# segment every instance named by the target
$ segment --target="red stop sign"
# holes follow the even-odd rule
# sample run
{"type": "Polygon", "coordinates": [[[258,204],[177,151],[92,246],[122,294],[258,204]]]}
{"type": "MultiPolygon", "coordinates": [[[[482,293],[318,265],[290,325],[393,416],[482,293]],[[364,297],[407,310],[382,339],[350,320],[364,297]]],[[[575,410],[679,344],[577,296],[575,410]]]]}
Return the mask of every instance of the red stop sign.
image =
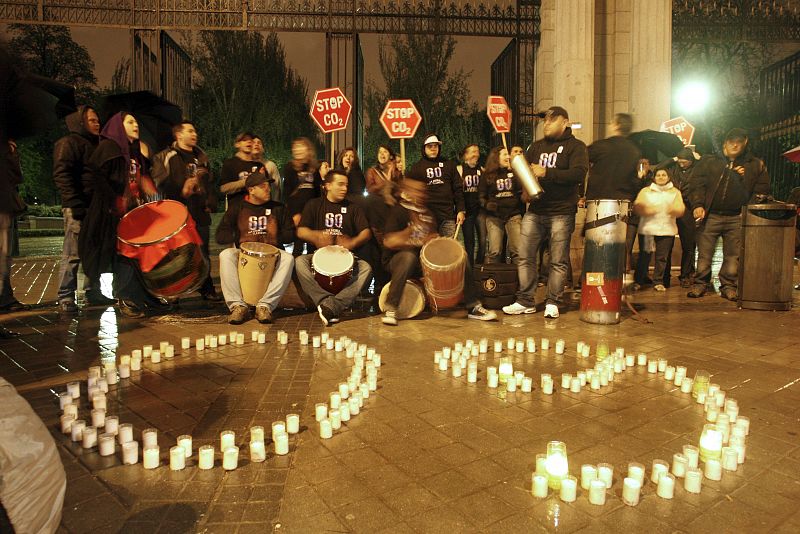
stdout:
{"type": "Polygon", "coordinates": [[[497,133],[506,133],[510,132],[512,117],[511,111],[504,97],[502,96],[490,95],[487,101],[487,115],[494,128],[497,133]]]}
{"type": "Polygon", "coordinates": [[[680,138],[685,145],[690,145],[696,128],[683,117],[680,116],[661,123],[660,131],[664,132],[668,132],[673,134],[680,138]]]}
{"type": "Polygon", "coordinates": [[[392,139],[408,139],[413,138],[422,121],[422,118],[412,100],[408,99],[402,99],[400,100],[389,100],[386,105],[379,119],[381,124],[389,137],[392,139]]]}
{"type": "Polygon", "coordinates": [[[316,91],[312,103],[310,115],[319,128],[326,134],[346,128],[351,113],[352,107],[342,91],[338,88],[330,88],[316,91]]]}

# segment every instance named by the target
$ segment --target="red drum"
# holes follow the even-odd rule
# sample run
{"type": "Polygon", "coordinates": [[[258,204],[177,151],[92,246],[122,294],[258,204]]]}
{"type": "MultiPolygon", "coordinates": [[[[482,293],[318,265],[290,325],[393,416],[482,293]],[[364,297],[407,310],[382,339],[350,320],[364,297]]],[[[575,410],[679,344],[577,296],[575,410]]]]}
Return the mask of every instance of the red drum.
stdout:
{"type": "Polygon", "coordinates": [[[423,246],[420,255],[420,260],[423,272],[426,293],[431,304],[436,310],[454,307],[463,299],[463,292],[466,261],[466,251],[457,240],[447,237],[439,237],[431,240],[423,246]]]}
{"type": "Polygon", "coordinates": [[[337,245],[331,245],[319,249],[315,251],[312,257],[312,268],[315,279],[321,288],[326,291],[333,294],[338,294],[347,284],[352,276],[354,264],[354,257],[352,253],[344,247],[337,245]]]}
{"type": "Polygon", "coordinates": [[[117,249],[120,254],[137,261],[145,288],[152,294],[158,297],[173,297],[196,291],[202,284],[209,272],[209,265],[202,253],[202,241],[195,227],[195,223],[182,203],[170,199],[144,204],[130,211],[120,220],[117,230],[118,237],[117,249]]]}

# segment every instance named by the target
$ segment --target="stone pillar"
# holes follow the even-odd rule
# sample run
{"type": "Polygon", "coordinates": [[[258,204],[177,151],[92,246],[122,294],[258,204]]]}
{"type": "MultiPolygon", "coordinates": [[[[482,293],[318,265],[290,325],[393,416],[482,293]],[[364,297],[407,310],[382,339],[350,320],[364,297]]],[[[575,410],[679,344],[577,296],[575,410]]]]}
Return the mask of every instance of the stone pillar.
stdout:
{"type": "Polygon", "coordinates": [[[564,107],[569,112],[571,122],[581,122],[582,128],[574,131],[575,136],[588,144],[592,141],[594,129],[594,76],[595,0],[555,1],[554,20],[555,27],[553,89],[553,104],[564,107]]]}
{"type": "Polygon", "coordinates": [[[632,1],[630,32],[631,30],[631,52],[629,108],[634,117],[634,130],[652,129],[658,130],[662,122],[670,118],[671,98],[671,49],[672,23],[671,0],[632,1]]]}

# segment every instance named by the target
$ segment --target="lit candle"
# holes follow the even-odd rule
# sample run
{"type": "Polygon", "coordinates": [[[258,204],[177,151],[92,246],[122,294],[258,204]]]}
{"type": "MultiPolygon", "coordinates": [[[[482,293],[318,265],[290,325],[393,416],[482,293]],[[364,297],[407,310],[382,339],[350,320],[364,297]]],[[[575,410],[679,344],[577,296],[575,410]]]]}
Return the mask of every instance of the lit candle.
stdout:
{"type": "Polygon", "coordinates": [[[118,443],[122,444],[133,441],[133,425],[128,423],[124,423],[119,425],[118,432],[118,443]]]}
{"type": "Polygon", "coordinates": [[[204,445],[199,447],[198,452],[198,465],[199,469],[206,470],[214,468],[214,447],[211,445],[204,445]]]}
{"type": "Polygon", "coordinates": [[[535,342],[533,338],[528,338],[527,342],[526,343],[526,348],[528,353],[535,353],[536,351],[536,346],[535,342]]]}
{"type": "Polygon", "coordinates": [[[657,487],[657,495],[662,498],[667,499],[672,499],[674,495],[675,477],[671,474],[667,473],[662,475],[659,479],[657,487]]]}
{"type": "Polygon", "coordinates": [[[129,441],[121,444],[122,450],[122,461],[124,465],[132,465],[138,463],[139,449],[139,443],[135,441],[129,441]]]}
{"type": "Polygon", "coordinates": [[[700,470],[696,468],[689,468],[686,472],[684,483],[684,488],[687,492],[697,494],[701,493],[702,478],[702,474],[700,470]]]}
{"type": "Polygon", "coordinates": [[[640,463],[634,462],[630,462],[628,468],[628,478],[636,480],[640,482],[640,484],[644,482],[645,472],[645,467],[640,463]]]}
{"type": "Polygon", "coordinates": [[[623,481],[622,501],[629,506],[634,506],[638,505],[640,498],[640,494],[642,485],[642,481],[627,476],[623,481]]]}
{"type": "Polygon", "coordinates": [[[569,476],[561,481],[560,495],[560,499],[565,502],[573,502],[576,500],[577,492],[577,478],[573,476],[569,476]]]}
{"type": "Polygon", "coordinates": [[[231,430],[225,430],[220,433],[220,450],[225,451],[228,449],[236,446],[235,441],[235,432],[231,430]]]}
{"type": "Polygon", "coordinates": [[[123,379],[127,379],[130,378],[131,367],[129,363],[121,363],[119,367],[119,378],[123,379]]]}
{"type": "Polygon", "coordinates": [[[235,446],[224,449],[223,456],[223,469],[229,471],[235,470],[238,466],[239,448],[235,446]]]}
{"type": "MultiPolygon", "coordinates": [[[[320,337],[322,343],[327,343],[327,342],[329,338],[329,333],[327,332],[322,332],[320,337]]],[[[363,348],[364,351],[366,351],[366,345],[362,344],[359,348],[363,348]]]]}
{"type": "Polygon", "coordinates": [[[572,375],[567,373],[562,373],[561,380],[562,380],[561,385],[562,389],[569,389],[571,385],[572,375]]]}
{"type": "Polygon", "coordinates": [[[140,371],[141,369],[141,358],[132,356],[131,358],[130,367],[131,371],[140,371]]]}
{"type": "Polygon", "coordinates": [[[78,416],[78,406],[74,404],[69,404],[64,407],[63,412],[64,415],[71,415],[75,417],[76,420],[78,416]]]}
{"type": "Polygon", "coordinates": [[[684,377],[681,381],[680,385],[680,389],[682,393],[691,393],[693,385],[692,379],[690,378],[684,377]]]}
{"type": "Polygon", "coordinates": [[[473,361],[468,364],[467,382],[472,383],[477,383],[477,377],[478,369],[477,362],[473,361]]]}
{"type": "Polygon", "coordinates": [[[99,428],[105,426],[105,417],[106,411],[103,409],[95,409],[91,411],[91,416],[92,426],[99,428]]]}
{"type": "Polygon", "coordinates": [[[612,464],[606,463],[599,463],[597,469],[597,476],[598,480],[602,481],[609,490],[613,483],[613,475],[614,469],[612,464]]]}
{"type": "Polygon", "coordinates": [[[323,403],[317,403],[315,406],[315,418],[317,422],[321,421],[327,418],[328,408],[327,404],[323,403]]]}
{"type": "Polygon", "coordinates": [[[548,379],[543,383],[542,388],[542,390],[544,394],[548,395],[552,395],[553,393],[553,383],[552,379],[548,379]]]}
{"type": "Polygon", "coordinates": [[[705,424],[700,438],[699,457],[704,463],[710,459],[720,460],[723,443],[723,433],[718,429],[716,425],[710,424],[705,424]]]}
{"type": "Polygon", "coordinates": [[[699,456],[699,449],[692,445],[684,445],[683,449],[683,453],[687,460],[687,468],[697,468],[698,464],[699,456]]]}
{"type": "Polygon", "coordinates": [[[515,377],[511,376],[507,378],[506,385],[506,390],[509,392],[515,392],[517,388],[517,382],[515,377]]]}
{"type": "Polygon", "coordinates": [[[245,341],[245,337],[243,333],[237,333],[236,338],[236,345],[243,345],[245,341]]]}
{"type": "Polygon", "coordinates": [[[334,348],[335,352],[341,352],[343,349],[343,344],[340,342],[342,341],[336,341],[334,344],[334,348]]]}
{"type": "Polygon", "coordinates": [[[736,450],[732,447],[723,447],[722,452],[722,468],[728,471],[736,471],[738,467],[738,454],[736,450]]]}
{"type": "Polygon", "coordinates": [[[228,337],[226,334],[219,334],[218,337],[218,344],[222,346],[227,345],[228,337]]]}
{"type": "Polygon", "coordinates": [[[347,403],[343,403],[339,410],[340,414],[340,418],[342,422],[344,422],[349,421],[351,417],[349,404],[347,403]]]}
{"type": "Polygon", "coordinates": [[[522,380],[521,387],[521,391],[526,393],[530,393],[532,390],[532,378],[530,377],[524,377],[522,380]]]}
{"type": "Polygon", "coordinates": [[[502,352],[503,348],[502,341],[495,341],[494,344],[494,351],[495,353],[499,353],[502,352]]]}
{"type": "Polygon", "coordinates": [[[581,487],[585,490],[589,490],[591,482],[597,479],[597,468],[593,465],[589,464],[585,464],[581,466],[581,487]]]}
{"type": "Polygon", "coordinates": [[[153,349],[153,345],[145,345],[143,346],[142,355],[144,359],[145,357],[145,359],[150,357],[153,349]]]}
{"type": "Polygon", "coordinates": [[[67,383],[67,391],[72,399],[78,399],[80,396],[80,382],[76,381],[67,383]]]}
{"type": "Polygon", "coordinates": [[[60,416],[61,431],[65,434],[70,434],[73,422],[76,420],[76,416],[71,414],[64,414],[60,416]]]}
{"type": "Polygon", "coordinates": [[[487,386],[490,388],[494,389],[498,387],[499,377],[497,374],[488,374],[487,377],[487,386]]]}
{"type": "Polygon", "coordinates": [[[590,354],[590,346],[589,344],[585,344],[582,351],[581,356],[583,358],[589,358],[590,354]]]}
{"type": "Polygon", "coordinates": [[[655,459],[652,463],[651,474],[650,478],[652,482],[657,484],[661,476],[666,475],[669,471],[669,467],[668,463],[664,461],[659,459],[655,459]]]}
{"type": "Polygon", "coordinates": [[[547,455],[543,453],[538,453],[540,454],[536,454],[535,461],[535,467],[536,465],[535,473],[542,475],[547,475],[546,466],[547,455]]]}
{"type": "Polygon", "coordinates": [[[264,426],[251,426],[250,429],[250,442],[257,441],[264,441],[265,439],[264,426]]]}
{"type": "Polygon", "coordinates": [[[251,333],[251,340],[252,342],[256,342],[258,340],[259,334],[258,330],[252,330],[251,333]]]}
{"type": "Polygon", "coordinates": [[[626,354],[625,358],[626,366],[629,367],[634,367],[635,365],[635,355],[631,354],[626,354]]]}
{"type": "Polygon", "coordinates": [[[192,437],[189,435],[180,435],[177,439],[177,447],[183,450],[184,456],[186,458],[190,458],[192,455],[192,437]]]}
{"type": "Polygon", "coordinates": [[[59,409],[64,410],[65,407],[73,404],[73,398],[69,391],[65,391],[67,392],[62,392],[58,394],[59,404],[59,409]]]}
{"type": "Polygon", "coordinates": [[[672,366],[667,366],[665,369],[664,373],[664,377],[665,381],[670,381],[674,380],[675,374],[675,368],[672,366]]]}
{"type": "Polygon", "coordinates": [[[534,497],[539,498],[546,498],[548,495],[548,479],[545,475],[534,474],[532,477],[532,492],[534,497]]]}
{"type": "Polygon", "coordinates": [[[360,404],[359,399],[355,394],[350,397],[349,402],[349,407],[351,415],[358,415],[360,412],[360,404]]]}
{"type": "MultiPolygon", "coordinates": [[[[287,430],[285,421],[276,421],[272,423],[272,438],[274,442],[277,435],[287,433],[287,430]]],[[[263,440],[263,428],[262,430],[262,442],[263,440]]],[[[327,408],[326,413],[327,415],[327,408]]]]}
{"type": "Polygon", "coordinates": [[[266,460],[266,451],[265,444],[263,440],[259,441],[251,441],[249,446],[250,450],[250,458],[251,462],[259,463],[266,460]]]}
{"type": "Polygon", "coordinates": [[[299,336],[300,344],[303,345],[308,345],[309,337],[308,332],[304,330],[299,331],[299,336]]]}
{"type": "Polygon", "coordinates": [[[647,371],[649,374],[653,374],[657,373],[658,366],[658,362],[654,360],[649,360],[647,363],[647,371]]]}
{"type": "Polygon", "coordinates": [[[262,332],[259,332],[257,336],[257,343],[260,344],[265,344],[266,342],[266,334],[262,332]]]}
{"type": "Polygon", "coordinates": [[[515,352],[519,353],[523,353],[525,349],[525,343],[522,341],[516,341],[514,349],[515,349],[515,352]]]}
{"type": "Polygon", "coordinates": [[[677,453],[673,455],[672,467],[671,471],[674,476],[681,478],[685,476],[686,471],[688,468],[688,459],[683,453],[677,453]]]}
{"type": "Polygon", "coordinates": [[[740,427],[744,429],[745,435],[749,435],[750,425],[750,418],[745,416],[737,416],[736,423],[736,427],[740,427]]]}
{"type": "Polygon", "coordinates": [[[549,350],[550,342],[551,341],[547,338],[542,338],[540,342],[541,348],[544,351],[549,350]]]}
{"type": "Polygon", "coordinates": [[[513,337],[509,337],[507,340],[506,344],[506,348],[509,350],[513,350],[515,347],[515,340],[513,337]]]}
{"type": "Polygon", "coordinates": [[[645,366],[648,362],[646,353],[639,353],[637,356],[637,365],[641,366],[645,366]]]}
{"type": "Polygon", "coordinates": [[[334,410],[329,412],[329,419],[331,423],[332,430],[339,430],[341,427],[341,413],[340,409],[338,410],[334,410]]]}
{"type": "Polygon", "coordinates": [[[183,470],[185,467],[186,458],[185,449],[181,446],[176,445],[170,448],[170,465],[169,463],[170,470],[174,471],[183,470]]]}
{"type": "Polygon", "coordinates": [[[745,438],[735,436],[731,438],[729,445],[732,448],[737,452],[737,460],[738,464],[744,463],[746,456],[746,449],[745,438]]]}
{"type": "Polygon", "coordinates": [[[555,350],[556,354],[563,354],[565,351],[565,340],[563,339],[558,339],[555,344],[555,350]]]}
{"type": "Polygon", "coordinates": [[[151,362],[154,363],[160,363],[161,359],[161,355],[160,351],[155,351],[154,349],[151,354],[151,362]]]}
{"type": "Polygon", "coordinates": [[[295,434],[299,432],[299,428],[300,418],[298,414],[288,414],[286,417],[286,429],[289,434],[295,434]]]}
{"type": "Polygon", "coordinates": [[[582,341],[578,341],[576,344],[576,352],[579,356],[582,353],[585,343],[582,341]]]}
{"type": "Polygon", "coordinates": [[[321,439],[330,439],[332,436],[332,428],[331,423],[329,419],[324,419],[319,421],[319,431],[321,439]]]}
{"type": "Polygon", "coordinates": [[[96,409],[100,409],[105,410],[107,407],[107,397],[103,394],[99,393],[94,396],[92,400],[93,408],[96,409]]]}
{"type": "Polygon", "coordinates": [[[143,467],[146,469],[154,469],[160,466],[160,448],[157,446],[144,446],[143,451],[143,467]]]}
{"type": "Polygon", "coordinates": [[[658,358],[657,363],[658,372],[661,373],[665,372],[668,365],[668,361],[664,359],[659,359],[658,358]]]}
{"type": "MultiPolygon", "coordinates": [[[[87,378],[90,379],[92,378],[96,379],[101,376],[101,366],[90,366],[87,371],[87,378]]],[[[136,349],[132,353],[138,353],[139,356],[141,356],[141,350],[136,349]]]]}
{"type": "Polygon", "coordinates": [[[580,378],[576,377],[571,379],[570,386],[570,391],[574,393],[579,393],[581,390],[581,382],[580,378]]]}
{"type": "Polygon", "coordinates": [[[181,346],[182,350],[186,350],[190,349],[191,345],[191,339],[188,337],[182,337],[181,340],[181,346]]]}
{"type": "Polygon", "coordinates": [[[589,494],[589,500],[590,504],[597,505],[604,505],[606,500],[606,486],[604,482],[600,480],[595,480],[590,483],[589,494]]]}
{"type": "Polygon", "coordinates": [[[483,354],[484,353],[488,352],[488,339],[484,338],[482,338],[479,342],[479,352],[483,354]]]}
{"type": "Polygon", "coordinates": [[[442,358],[442,352],[440,351],[435,351],[434,354],[434,363],[438,365],[438,364],[442,358]]]}
{"type": "Polygon", "coordinates": [[[458,378],[462,376],[462,369],[461,365],[457,362],[453,364],[452,369],[452,376],[456,378],[458,378]]]}
{"type": "Polygon", "coordinates": [[[343,382],[339,384],[339,391],[340,399],[344,400],[349,398],[350,392],[349,388],[347,383],[343,382]]]}
{"type": "Polygon", "coordinates": [[[590,388],[595,391],[599,390],[601,387],[601,380],[599,375],[595,374],[596,375],[593,375],[591,379],[590,388]]]}
{"type": "Polygon", "coordinates": [[[334,340],[329,338],[325,343],[325,348],[328,350],[333,350],[334,348],[334,340]]]}
{"type": "Polygon", "coordinates": [[[449,359],[445,358],[441,358],[439,361],[438,367],[440,371],[447,371],[449,362],[449,359]]]}
{"type": "Polygon", "coordinates": [[[717,481],[721,480],[722,476],[722,470],[721,461],[714,459],[710,459],[705,462],[704,467],[704,477],[710,480],[717,481]]]}
{"type": "Polygon", "coordinates": [[[158,445],[157,438],[158,433],[156,429],[150,428],[143,430],[142,437],[143,449],[144,449],[158,445]]]}
{"type": "Polygon", "coordinates": [[[174,358],[174,346],[172,345],[168,345],[163,353],[165,358],[170,359],[174,358]]]}
{"type": "Polygon", "coordinates": [[[554,489],[560,489],[561,481],[569,475],[568,470],[568,463],[566,446],[563,442],[557,441],[550,441],[547,446],[547,456],[545,466],[548,478],[548,486],[554,489]]]}

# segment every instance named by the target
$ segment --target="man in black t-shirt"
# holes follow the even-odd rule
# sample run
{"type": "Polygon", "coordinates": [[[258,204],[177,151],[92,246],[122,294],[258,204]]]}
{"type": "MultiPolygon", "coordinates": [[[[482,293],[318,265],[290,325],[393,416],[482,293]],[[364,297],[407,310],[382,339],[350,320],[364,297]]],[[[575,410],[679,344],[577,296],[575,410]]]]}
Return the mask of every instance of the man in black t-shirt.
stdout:
{"type": "Polygon", "coordinates": [[[224,161],[220,173],[220,191],[227,196],[229,202],[235,198],[241,198],[246,194],[245,181],[250,174],[257,171],[263,167],[262,162],[253,160],[253,146],[255,135],[250,132],[243,132],[238,134],[235,140],[234,146],[237,150],[235,156],[224,161]]]}
{"type": "MultiPolygon", "coordinates": [[[[297,231],[297,237],[312,244],[318,249],[332,245],[338,245],[352,252],[368,241],[371,235],[368,221],[361,207],[346,200],[348,181],[347,175],[335,170],[328,172],[324,180],[324,196],[312,199],[305,205],[297,231]]],[[[346,308],[350,307],[371,276],[371,270],[367,262],[354,257],[352,275],[343,289],[335,295],[320,286],[315,277],[312,261],[313,254],[306,254],[296,258],[296,273],[303,289],[316,305],[320,318],[326,326],[339,321],[339,317],[346,308]]]]}

